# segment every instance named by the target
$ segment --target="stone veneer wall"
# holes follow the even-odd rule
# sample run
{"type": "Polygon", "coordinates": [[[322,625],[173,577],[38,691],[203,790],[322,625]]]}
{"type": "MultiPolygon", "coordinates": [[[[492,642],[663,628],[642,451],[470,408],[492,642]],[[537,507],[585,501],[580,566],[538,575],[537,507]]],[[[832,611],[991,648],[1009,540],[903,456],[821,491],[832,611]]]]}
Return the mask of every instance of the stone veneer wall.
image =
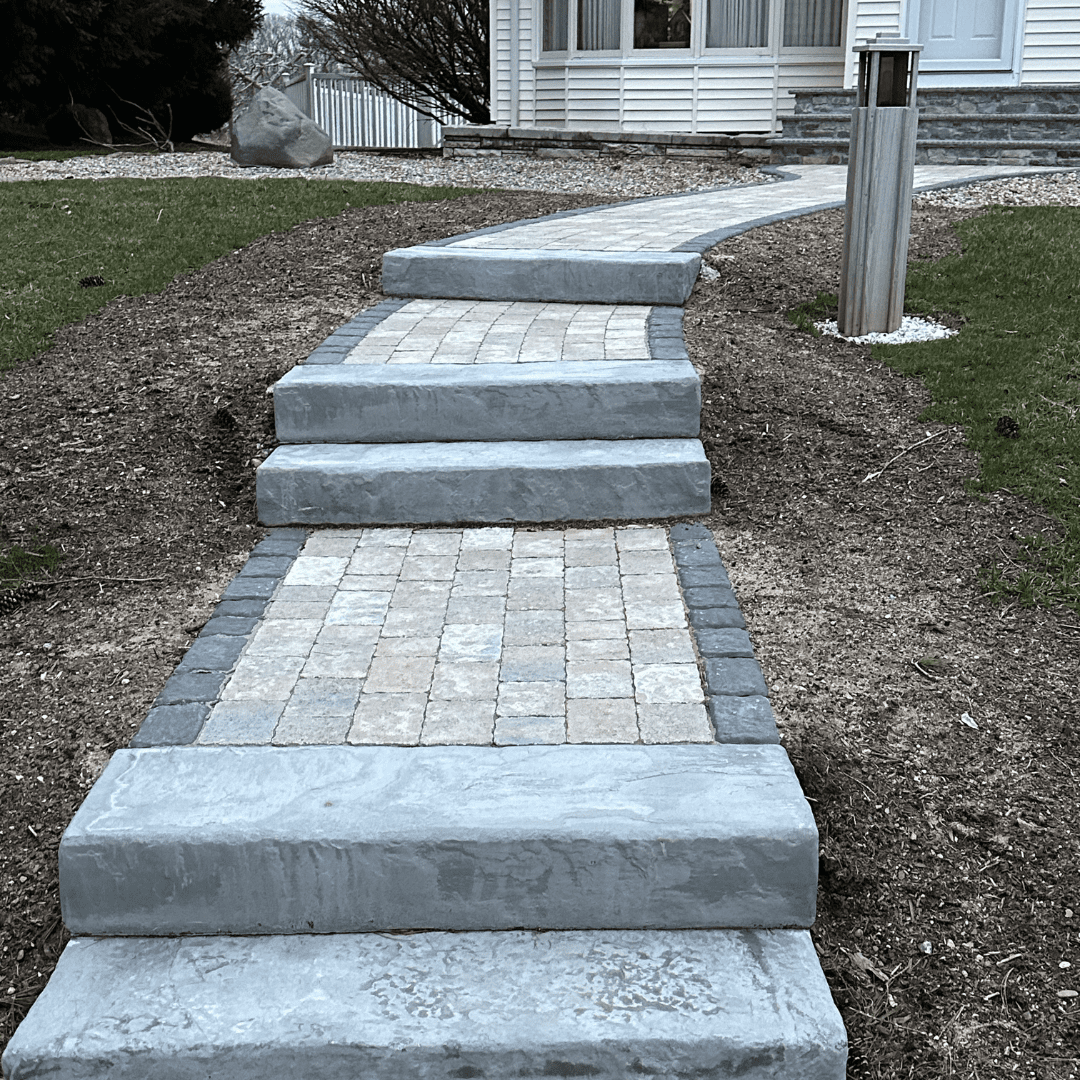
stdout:
{"type": "Polygon", "coordinates": [[[489,126],[443,127],[443,155],[448,158],[496,156],[560,159],[592,159],[646,156],[685,160],[722,160],[750,166],[766,163],[771,155],[764,135],[685,134],[681,133],[596,131],[489,126]]]}

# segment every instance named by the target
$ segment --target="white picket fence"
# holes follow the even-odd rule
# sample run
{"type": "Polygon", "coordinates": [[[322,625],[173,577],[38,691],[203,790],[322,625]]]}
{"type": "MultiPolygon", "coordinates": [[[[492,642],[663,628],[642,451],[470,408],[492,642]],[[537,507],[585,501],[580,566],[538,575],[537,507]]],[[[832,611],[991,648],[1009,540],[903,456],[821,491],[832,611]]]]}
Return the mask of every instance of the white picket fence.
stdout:
{"type": "Polygon", "coordinates": [[[442,137],[442,124],[401,103],[354,74],[315,72],[314,65],[307,65],[306,74],[286,85],[285,92],[291,101],[330,135],[336,150],[373,148],[422,148],[440,146],[442,137]]]}

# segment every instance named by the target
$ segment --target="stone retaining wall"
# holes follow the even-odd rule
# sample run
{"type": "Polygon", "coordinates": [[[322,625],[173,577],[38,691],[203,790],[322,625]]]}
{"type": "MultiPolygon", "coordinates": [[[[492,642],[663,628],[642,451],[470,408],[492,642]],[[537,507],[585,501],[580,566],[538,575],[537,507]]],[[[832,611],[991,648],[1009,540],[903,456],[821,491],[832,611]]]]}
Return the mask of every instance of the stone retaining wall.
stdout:
{"type": "Polygon", "coordinates": [[[770,154],[765,135],[700,135],[676,133],[599,131],[489,126],[460,126],[443,128],[443,156],[450,158],[481,157],[528,157],[540,159],[584,159],[652,157],[680,160],[715,160],[730,161],[749,166],[768,162],[770,154]]]}

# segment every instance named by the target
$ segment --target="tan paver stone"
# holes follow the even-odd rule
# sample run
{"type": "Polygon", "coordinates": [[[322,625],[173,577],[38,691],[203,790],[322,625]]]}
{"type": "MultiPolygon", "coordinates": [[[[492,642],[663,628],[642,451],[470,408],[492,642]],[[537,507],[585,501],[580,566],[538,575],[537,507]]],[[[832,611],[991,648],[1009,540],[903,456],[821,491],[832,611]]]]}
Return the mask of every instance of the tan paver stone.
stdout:
{"type": "Polygon", "coordinates": [[[618,568],[613,559],[610,565],[569,566],[565,573],[565,585],[567,589],[605,588],[620,587],[620,577],[618,568]]]}
{"type": "Polygon", "coordinates": [[[364,545],[357,549],[348,563],[346,572],[351,575],[393,575],[395,581],[405,557],[405,549],[401,547],[394,547],[378,545],[364,545]]]}
{"type": "Polygon", "coordinates": [[[347,738],[348,743],[355,745],[418,745],[427,703],[427,695],[422,693],[380,694],[369,694],[361,693],[347,738]]]}
{"type": "Polygon", "coordinates": [[[679,629],[687,626],[685,610],[681,601],[652,603],[644,601],[628,601],[625,606],[627,627],[631,630],[648,629],[679,629]]]}
{"type": "Polygon", "coordinates": [[[659,602],[669,604],[677,604],[682,608],[682,599],[675,574],[650,574],[646,575],[625,575],[620,579],[624,598],[627,604],[646,602],[659,602]]]}
{"type": "Polygon", "coordinates": [[[326,616],[326,624],[331,625],[379,625],[383,623],[391,601],[391,594],[382,592],[339,591],[332,601],[326,616]]]}
{"type": "Polygon", "coordinates": [[[280,604],[305,602],[316,603],[322,602],[328,604],[334,597],[336,590],[334,586],[288,586],[282,585],[276,591],[273,599],[268,607],[266,617],[270,617],[270,612],[280,604]]]}
{"type": "Polygon", "coordinates": [[[583,662],[599,660],[630,660],[630,654],[627,641],[624,636],[608,638],[580,640],[575,640],[567,642],[567,661],[572,662],[583,662]]]}
{"type": "Polygon", "coordinates": [[[672,556],[668,550],[627,550],[619,553],[619,563],[623,575],[674,574],[674,566],[672,556]]]}
{"type": "Polygon", "coordinates": [[[513,528],[472,528],[463,530],[461,548],[461,552],[490,549],[500,551],[508,549],[513,541],[514,532],[513,528]]]}
{"type": "Polygon", "coordinates": [[[500,683],[496,714],[501,717],[506,716],[565,716],[565,690],[562,684],[547,682],[516,682],[514,683],[500,683]]]}
{"type": "Polygon", "coordinates": [[[382,575],[368,575],[346,574],[339,583],[338,590],[343,591],[393,592],[398,583],[397,573],[382,575]]]}
{"type": "Polygon", "coordinates": [[[508,588],[508,571],[496,569],[480,570],[463,570],[459,569],[453,578],[454,593],[463,596],[505,596],[508,588]]]}
{"type": "Polygon", "coordinates": [[[498,661],[502,643],[503,626],[497,624],[448,624],[444,627],[440,643],[439,660],[485,660],[498,661]]]}
{"type": "Polygon", "coordinates": [[[324,624],[316,640],[316,646],[332,645],[343,649],[360,648],[365,645],[373,644],[379,640],[380,629],[377,625],[357,624],[348,624],[330,625],[324,624]]]}
{"type": "Polygon", "coordinates": [[[343,535],[320,531],[312,534],[308,539],[301,552],[302,557],[351,557],[359,538],[359,534],[351,534],[343,535]]]}
{"type": "Polygon", "coordinates": [[[565,722],[561,716],[530,716],[528,717],[501,717],[496,720],[493,743],[497,746],[518,745],[558,745],[566,742],[565,722]]]}
{"type": "Polygon", "coordinates": [[[559,532],[541,532],[517,531],[514,536],[512,551],[513,559],[557,557],[561,559],[563,550],[563,534],[559,532]]]}
{"type": "Polygon", "coordinates": [[[648,703],[699,703],[705,701],[697,664],[641,664],[634,667],[635,696],[639,704],[648,703]]]}
{"type": "Polygon", "coordinates": [[[618,528],[615,535],[616,544],[620,552],[648,550],[669,551],[668,537],[666,530],[662,528],[618,528]]]}
{"type": "Polygon", "coordinates": [[[222,691],[222,700],[284,700],[289,697],[306,661],[304,656],[253,656],[249,653],[241,657],[230,679],[222,691]]]}
{"type": "Polygon", "coordinates": [[[617,566],[617,552],[613,542],[576,542],[568,540],[565,546],[565,563],[566,567],[584,566],[617,566]]]}
{"type": "Polygon", "coordinates": [[[439,637],[434,635],[423,637],[384,637],[380,638],[375,650],[376,655],[381,657],[390,656],[434,656],[438,653],[439,637]]]}
{"type": "Polygon", "coordinates": [[[508,610],[561,610],[564,606],[564,589],[562,579],[553,577],[512,578],[509,583],[506,606],[508,610]]]}
{"type": "Polygon", "coordinates": [[[393,592],[391,604],[393,608],[421,607],[430,610],[438,608],[445,609],[451,593],[451,581],[401,581],[393,592]]]}
{"type": "Polygon", "coordinates": [[[285,700],[229,700],[216,703],[197,740],[200,745],[264,745],[269,742],[285,705],[285,700]]]}
{"type": "Polygon", "coordinates": [[[456,556],[461,546],[462,536],[461,530],[442,531],[438,530],[415,530],[408,548],[408,558],[427,556],[456,556]]]}
{"type": "Polygon", "coordinates": [[[361,680],[366,676],[375,647],[373,644],[360,645],[349,649],[343,649],[336,645],[321,645],[315,644],[302,670],[303,678],[341,678],[361,680]]]}
{"type": "Polygon", "coordinates": [[[499,596],[474,596],[452,592],[446,614],[446,623],[503,623],[506,607],[505,597],[499,596]]]}
{"type": "Polygon", "coordinates": [[[566,650],[562,644],[545,645],[505,646],[502,651],[501,665],[499,669],[499,682],[553,682],[564,683],[566,679],[566,650]]]}
{"type": "Polygon", "coordinates": [[[424,745],[491,745],[495,722],[493,702],[489,701],[432,701],[428,704],[420,742],[424,745]]]}
{"type": "Polygon", "coordinates": [[[444,623],[444,616],[441,610],[431,611],[418,608],[392,609],[388,612],[382,627],[383,636],[429,636],[441,634],[444,623]]]}
{"type": "Polygon", "coordinates": [[[566,679],[566,694],[569,699],[588,698],[633,698],[634,686],[631,676],[631,665],[628,660],[618,661],[591,660],[567,662],[566,679]]]}
{"type": "Polygon", "coordinates": [[[615,638],[625,639],[627,631],[626,622],[621,619],[616,620],[586,621],[567,623],[566,628],[567,641],[615,638]]]}
{"type": "Polygon", "coordinates": [[[571,743],[633,743],[638,741],[637,708],[632,698],[618,698],[614,699],[580,699],[568,700],[566,721],[567,741],[571,743]]]}
{"type": "Polygon", "coordinates": [[[345,572],[349,559],[342,557],[311,557],[303,555],[297,558],[283,580],[283,585],[287,587],[308,585],[325,586],[336,586],[345,572]]]}
{"type": "Polygon", "coordinates": [[[510,610],[506,611],[503,635],[503,646],[549,645],[560,644],[564,639],[564,629],[565,625],[562,610],[510,610]]]}
{"type": "Polygon", "coordinates": [[[426,693],[430,686],[435,660],[433,656],[381,656],[373,659],[364,685],[363,694],[383,694],[426,693]]]}
{"type": "Polygon", "coordinates": [[[403,562],[400,574],[401,580],[453,580],[457,559],[457,555],[421,555],[415,556],[408,554],[403,562]]]}
{"type": "Polygon", "coordinates": [[[616,588],[565,589],[566,622],[601,621],[623,619],[623,601],[621,589],[616,588]]]}
{"type": "Polygon", "coordinates": [[[459,575],[464,571],[487,570],[508,570],[510,565],[510,550],[495,550],[484,548],[468,549],[464,548],[459,555],[457,567],[459,575]]]}
{"type": "Polygon", "coordinates": [[[709,743],[714,741],[714,732],[703,704],[638,704],[638,723],[642,741],[648,744],[675,743],[709,743]]]}
{"type": "Polygon", "coordinates": [[[304,657],[309,653],[323,622],[317,619],[283,619],[263,622],[256,630],[245,652],[245,656],[256,657],[304,657]]]}
{"type": "Polygon", "coordinates": [[[668,629],[631,630],[629,636],[631,658],[635,664],[696,664],[696,659],[691,639],[688,630],[668,629]]]}
{"type": "Polygon", "coordinates": [[[561,580],[563,575],[563,561],[560,553],[560,557],[514,557],[511,564],[511,581],[530,578],[556,578],[561,580]]]}
{"type": "Polygon", "coordinates": [[[321,622],[329,608],[329,601],[323,602],[292,602],[276,600],[268,608],[264,616],[265,621],[278,620],[317,620],[321,622]]]}
{"type": "Polygon", "coordinates": [[[430,695],[433,700],[476,700],[494,703],[496,696],[499,678],[499,663],[495,661],[440,660],[435,666],[430,695]]]}

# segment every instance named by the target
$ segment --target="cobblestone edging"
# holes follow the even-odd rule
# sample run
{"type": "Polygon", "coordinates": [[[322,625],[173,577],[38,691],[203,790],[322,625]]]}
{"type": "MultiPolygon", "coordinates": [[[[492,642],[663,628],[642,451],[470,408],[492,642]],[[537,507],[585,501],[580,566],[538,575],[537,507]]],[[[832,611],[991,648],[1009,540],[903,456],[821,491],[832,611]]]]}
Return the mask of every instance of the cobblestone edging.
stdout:
{"type": "MultiPolygon", "coordinates": [[[[779,739],[765,681],[753,652],[735,594],[709,530],[701,525],[677,524],[668,529],[676,573],[689,618],[691,636],[699,656],[707,709],[718,743],[777,743],[779,739]]],[[[196,741],[244,651],[261,624],[263,614],[300,553],[310,533],[302,529],[275,529],[253,549],[248,561],[226,589],[212,615],[154,703],[130,745],[134,747],[189,745],[196,741]]]]}
{"type": "Polygon", "coordinates": [[[407,305],[410,301],[406,298],[390,298],[382,301],[375,305],[360,312],[349,321],[337,329],[315,348],[302,362],[306,365],[326,365],[341,364],[347,356],[372,329],[392,314],[407,305]]]}
{"type": "Polygon", "coordinates": [[[652,360],[670,361],[689,360],[683,332],[683,308],[671,306],[652,306],[647,319],[646,327],[649,355],[652,360]]]}
{"type": "Polygon", "coordinates": [[[146,718],[129,745],[135,747],[186,745],[195,741],[222,688],[258,624],[275,591],[297,557],[309,535],[307,529],[280,528],[269,530],[268,535],[254,547],[245,565],[226,588],[212,615],[152,705],[146,718]]]}

